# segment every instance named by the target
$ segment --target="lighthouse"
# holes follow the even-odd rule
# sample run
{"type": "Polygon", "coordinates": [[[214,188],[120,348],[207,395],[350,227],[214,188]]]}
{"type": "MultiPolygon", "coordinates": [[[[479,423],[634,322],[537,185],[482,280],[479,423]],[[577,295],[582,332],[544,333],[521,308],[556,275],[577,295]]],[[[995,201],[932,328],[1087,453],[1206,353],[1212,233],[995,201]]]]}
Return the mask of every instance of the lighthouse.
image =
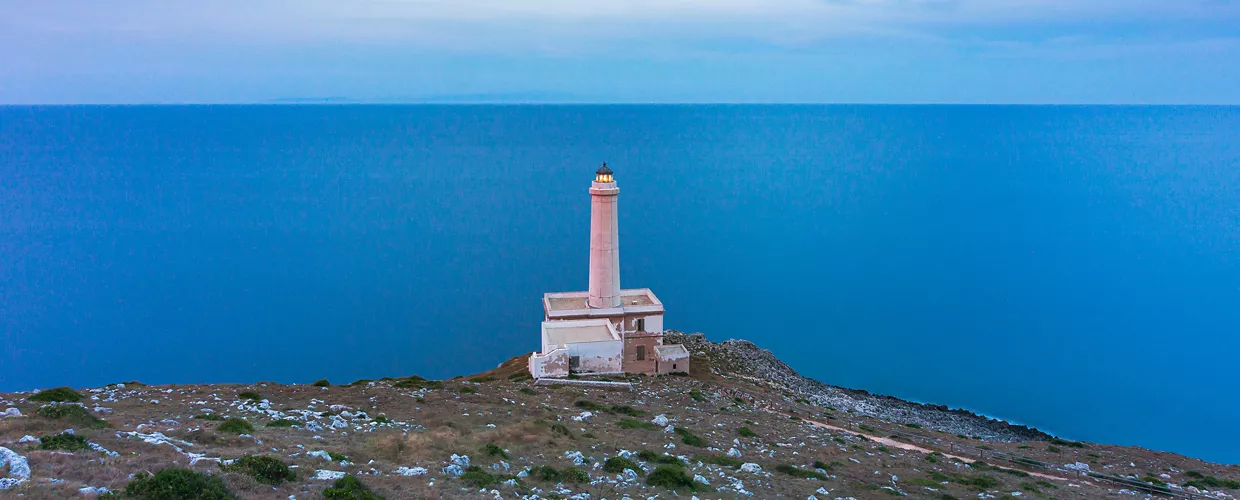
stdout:
{"type": "Polygon", "coordinates": [[[621,296],[619,264],[618,209],[617,204],[619,192],[612,172],[604,162],[598,170],[589,190],[591,198],[591,210],[588,307],[602,309],[621,307],[621,296]]]}
{"type": "Polygon", "coordinates": [[[589,258],[589,286],[587,291],[545,293],[543,297],[544,320],[541,326],[541,350],[530,354],[529,369],[534,379],[562,379],[571,375],[642,374],[653,375],[689,372],[689,353],[682,344],[664,345],[664,305],[649,288],[621,290],[619,275],[618,201],[619,192],[612,170],[604,163],[596,172],[589,189],[591,204],[589,258]]]}

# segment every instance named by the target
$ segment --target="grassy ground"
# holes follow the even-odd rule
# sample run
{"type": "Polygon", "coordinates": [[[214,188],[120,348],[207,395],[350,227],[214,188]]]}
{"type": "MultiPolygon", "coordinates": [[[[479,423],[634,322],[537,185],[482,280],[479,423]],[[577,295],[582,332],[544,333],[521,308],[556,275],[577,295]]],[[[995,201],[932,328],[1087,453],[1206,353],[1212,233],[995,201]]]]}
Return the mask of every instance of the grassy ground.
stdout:
{"type": "Polygon", "coordinates": [[[592,498],[670,496],[672,487],[684,498],[856,497],[977,498],[980,493],[1009,497],[1014,491],[1033,498],[1105,498],[1116,494],[1120,488],[1079,478],[1047,479],[993,467],[973,466],[947,457],[897,449],[845,432],[816,429],[811,420],[841,426],[852,420],[880,437],[894,430],[1003,451],[1054,464],[1084,462],[1095,471],[1181,484],[1195,480],[1238,495],[1224,486],[1240,477],[1240,469],[1142,449],[1065,442],[985,443],[891,422],[855,418],[758,385],[714,376],[634,378],[634,391],[534,386],[516,368],[443,382],[406,378],[347,385],[279,385],[119,386],[77,390],[89,415],[104,421],[101,425],[75,414],[70,421],[40,414],[41,406],[61,403],[31,401],[28,394],[0,394],[0,409],[15,406],[26,416],[0,420],[0,444],[28,457],[34,479],[8,492],[32,499],[75,498],[83,485],[123,491],[131,474],[156,471],[174,464],[217,477],[239,498],[320,498],[336,479],[315,479],[318,470],[352,474],[366,488],[388,498],[478,498],[476,486],[485,485],[509,498],[536,492],[547,498],[588,492],[592,498]],[[242,467],[223,468],[211,459],[234,460],[246,455],[271,457],[290,467],[291,480],[259,482],[242,467]],[[17,443],[25,436],[55,436],[70,428],[79,436],[119,455],[79,447],[76,440],[57,438],[73,451],[40,448],[40,441],[17,443]],[[455,455],[471,457],[464,477],[451,479],[443,472],[455,455]],[[609,458],[612,469],[636,463],[635,475],[604,470],[609,458]],[[169,445],[150,442],[156,432],[176,441],[169,445]],[[425,475],[403,475],[395,471],[426,468],[425,475]],[[650,422],[662,414],[674,431],[650,422]],[[205,457],[192,465],[188,452],[205,457]],[[732,447],[740,453],[740,459],[726,457],[732,447]],[[594,415],[578,421],[584,411],[594,415]]]}

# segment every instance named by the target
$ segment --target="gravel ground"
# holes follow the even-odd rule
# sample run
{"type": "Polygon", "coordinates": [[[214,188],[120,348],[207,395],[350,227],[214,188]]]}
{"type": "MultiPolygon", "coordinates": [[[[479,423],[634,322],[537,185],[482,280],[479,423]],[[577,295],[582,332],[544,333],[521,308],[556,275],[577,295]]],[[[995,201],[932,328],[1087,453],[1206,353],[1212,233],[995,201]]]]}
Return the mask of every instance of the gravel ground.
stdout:
{"type": "MultiPolygon", "coordinates": [[[[134,474],[176,466],[219,477],[241,499],[318,499],[335,478],[348,473],[387,499],[428,498],[729,498],[862,499],[901,495],[916,498],[1125,498],[1147,495],[1077,475],[1036,476],[1010,463],[1001,468],[906,448],[886,438],[896,430],[936,440],[944,446],[983,446],[1058,466],[1088,467],[1090,471],[1156,480],[1188,492],[1196,474],[1224,481],[1240,479],[1240,469],[1142,449],[1082,443],[1054,444],[1043,434],[966,414],[835,388],[800,378],[787,366],[747,342],[707,343],[691,335],[682,339],[696,354],[690,377],[628,378],[633,390],[537,386],[520,375],[521,357],[481,376],[438,382],[401,378],[326,387],[269,384],[147,386],[133,383],[77,389],[83,414],[106,421],[51,419],[32,393],[0,393],[0,448],[4,498],[52,499],[86,497],[123,489],[134,474]],[[271,486],[220,467],[246,454],[273,457],[293,468],[295,480],[271,486]],[[680,461],[678,469],[693,486],[666,487],[646,484],[660,461],[680,461]],[[91,444],[90,448],[62,451],[40,449],[40,439],[70,430],[91,444]],[[540,478],[537,470],[546,465],[562,472],[574,467],[585,473],[581,482],[540,478]],[[614,473],[603,470],[606,460],[624,456],[636,467],[614,473]],[[223,418],[242,418],[254,428],[243,432],[222,430],[223,418]],[[491,483],[481,489],[458,475],[469,467],[491,483]],[[990,440],[959,438],[956,433],[984,437],[990,440]]],[[[1215,487],[1209,497],[1230,498],[1238,491],[1215,487]]]]}

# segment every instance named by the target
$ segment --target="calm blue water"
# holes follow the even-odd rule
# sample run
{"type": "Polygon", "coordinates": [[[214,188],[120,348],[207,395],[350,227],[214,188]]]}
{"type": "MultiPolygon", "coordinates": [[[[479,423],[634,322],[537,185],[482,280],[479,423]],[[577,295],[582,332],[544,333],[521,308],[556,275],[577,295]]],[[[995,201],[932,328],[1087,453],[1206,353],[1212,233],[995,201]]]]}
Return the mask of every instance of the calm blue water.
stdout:
{"type": "Polygon", "coordinates": [[[653,288],[667,306],[667,327],[707,333],[711,339],[746,338],[770,349],[803,373],[829,383],[966,408],[1080,439],[1166,449],[1220,461],[1240,462],[1240,207],[1240,108],[992,107],[765,107],[729,106],[606,107],[118,107],[0,108],[0,391],[136,380],[154,383],[340,380],[412,374],[445,377],[479,371],[536,347],[542,292],[585,289],[588,253],[588,185],[599,162],[609,161],[621,187],[622,284],[653,288]]]}

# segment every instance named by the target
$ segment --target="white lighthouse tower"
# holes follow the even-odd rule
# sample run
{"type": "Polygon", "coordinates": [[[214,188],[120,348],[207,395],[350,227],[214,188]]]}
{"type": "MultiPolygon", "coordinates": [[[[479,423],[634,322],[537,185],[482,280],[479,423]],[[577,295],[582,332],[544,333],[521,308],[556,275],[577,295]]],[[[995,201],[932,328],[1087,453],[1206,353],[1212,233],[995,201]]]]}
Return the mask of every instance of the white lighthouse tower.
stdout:
{"type": "Polygon", "coordinates": [[[605,309],[621,307],[621,293],[619,267],[618,210],[617,205],[619,190],[615,182],[612,171],[604,164],[596,171],[596,177],[589,190],[591,197],[591,211],[588,304],[590,308],[605,309]]]}
{"type": "Polygon", "coordinates": [[[570,375],[640,374],[653,375],[689,372],[689,354],[683,345],[663,345],[663,324],[664,306],[649,288],[621,290],[619,272],[618,199],[619,192],[611,169],[605,163],[597,171],[589,190],[591,201],[589,291],[545,293],[543,297],[544,319],[541,326],[541,351],[530,354],[529,369],[534,379],[561,379],[570,375]]]}

